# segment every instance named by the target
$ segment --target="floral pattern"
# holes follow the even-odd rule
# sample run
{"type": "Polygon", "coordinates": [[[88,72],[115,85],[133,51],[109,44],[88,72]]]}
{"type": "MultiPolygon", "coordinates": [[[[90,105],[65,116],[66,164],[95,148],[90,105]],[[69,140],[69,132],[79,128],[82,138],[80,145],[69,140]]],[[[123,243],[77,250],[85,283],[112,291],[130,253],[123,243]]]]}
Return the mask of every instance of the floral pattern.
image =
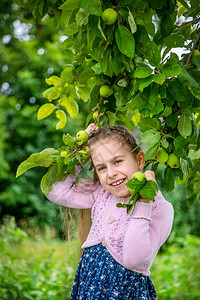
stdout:
{"type": "Polygon", "coordinates": [[[102,299],[113,300],[117,299],[130,300],[156,300],[157,298],[154,286],[149,276],[146,276],[141,273],[137,273],[125,268],[114,259],[108,251],[102,244],[99,244],[85,249],[79,263],[75,277],[70,300],[88,300],[93,299],[98,300],[102,299]]]}

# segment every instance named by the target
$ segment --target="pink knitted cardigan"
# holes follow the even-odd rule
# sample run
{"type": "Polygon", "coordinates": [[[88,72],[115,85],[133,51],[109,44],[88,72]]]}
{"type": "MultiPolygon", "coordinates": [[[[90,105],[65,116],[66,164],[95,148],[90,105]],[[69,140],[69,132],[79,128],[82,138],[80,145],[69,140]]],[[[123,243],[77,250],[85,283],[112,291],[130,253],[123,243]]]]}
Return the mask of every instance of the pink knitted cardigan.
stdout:
{"type": "Polygon", "coordinates": [[[74,176],[69,175],[66,180],[56,182],[48,196],[48,199],[55,203],[68,207],[84,209],[85,208],[92,208],[92,225],[90,231],[86,240],[82,246],[84,248],[92,246],[101,243],[106,247],[115,260],[128,269],[146,275],[150,275],[150,267],[160,247],[166,240],[170,233],[172,227],[174,211],[172,205],[164,199],[160,191],[155,198],[155,202],[146,203],[144,202],[137,202],[132,212],[127,215],[126,208],[117,208],[115,204],[123,200],[105,190],[99,183],[77,184],[74,183],[74,176]]]}

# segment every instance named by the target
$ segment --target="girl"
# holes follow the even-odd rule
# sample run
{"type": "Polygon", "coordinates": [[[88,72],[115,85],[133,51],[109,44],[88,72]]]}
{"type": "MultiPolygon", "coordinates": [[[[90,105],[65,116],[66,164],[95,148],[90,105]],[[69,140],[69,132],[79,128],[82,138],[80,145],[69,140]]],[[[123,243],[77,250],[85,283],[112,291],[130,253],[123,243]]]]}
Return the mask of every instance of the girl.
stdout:
{"type": "MultiPolygon", "coordinates": [[[[173,206],[165,200],[159,190],[154,203],[148,199],[140,199],[135,205],[131,213],[127,215],[126,208],[115,207],[118,202],[128,202],[131,194],[125,184],[131,178],[134,173],[143,169],[145,163],[144,154],[137,145],[135,139],[127,129],[121,126],[117,126],[98,128],[93,123],[86,129],[90,136],[88,141],[91,159],[95,170],[94,183],[81,184],[75,182],[75,177],[70,175],[63,181],[59,181],[54,184],[52,190],[48,196],[49,200],[64,206],[83,209],[91,208],[92,214],[92,225],[86,241],[82,245],[84,251],[79,263],[74,282],[71,295],[71,300],[84,299],[157,299],[155,289],[149,276],[150,272],[150,267],[160,247],[166,240],[171,230],[173,219],[173,206]]],[[[147,180],[155,180],[154,173],[150,170],[145,172],[147,180]]]]}

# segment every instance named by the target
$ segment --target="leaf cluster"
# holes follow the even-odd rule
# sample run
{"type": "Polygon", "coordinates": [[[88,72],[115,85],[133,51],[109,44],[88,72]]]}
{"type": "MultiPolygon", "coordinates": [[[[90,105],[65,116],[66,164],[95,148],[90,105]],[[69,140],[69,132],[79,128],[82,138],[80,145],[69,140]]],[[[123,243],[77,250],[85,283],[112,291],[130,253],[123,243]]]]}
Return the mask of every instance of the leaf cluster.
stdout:
{"type": "Polygon", "coordinates": [[[168,191],[173,190],[176,179],[189,176],[189,169],[194,166],[189,156],[191,148],[198,150],[200,145],[198,122],[200,107],[200,92],[199,67],[200,63],[199,46],[199,21],[198,0],[177,2],[173,0],[145,1],[136,0],[104,1],[97,0],[90,2],[84,0],[48,1],[37,0],[37,4],[30,0],[31,5],[37,11],[36,15],[42,17],[46,14],[53,19],[55,23],[67,37],[62,45],[63,50],[72,52],[73,58],[71,63],[65,66],[60,76],[53,76],[47,79],[47,83],[53,86],[43,92],[43,97],[47,98],[50,103],[45,104],[38,110],[38,119],[44,119],[56,110],[56,116],[59,120],[57,129],[63,128],[66,123],[66,111],[73,118],[77,116],[79,111],[79,101],[88,102],[90,111],[86,119],[86,127],[92,120],[99,126],[119,124],[124,125],[131,130],[139,123],[142,134],[142,143],[148,147],[146,158],[147,162],[146,167],[151,164],[151,168],[156,171],[159,163],[156,159],[159,149],[163,147],[168,155],[173,153],[178,157],[179,163],[173,167],[165,161],[165,186],[168,191]],[[102,19],[102,14],[107,7],[115,10],[117,14],[117,19],[112,25],[107,25],[102,19]],[[102,85],[108,85],[113,92],[107,97],[102,97],[99,92],[102,85]],[[189,53],[184,54],[180,57],[175,53],[177,48],[186,49],[189,53]]]}
{"type": "Polygon", "coordinates": [[[59,180],[64,180],[69,174],[76,175],[75,166],[81,166],[81,168],[84,168],[84,164],[88,161],[89,157],[87,142],[79,141],[68,133],[69,134],[63,134],[63,145],[57,149],[51,148],[47,148],[40,152],[31,155],[24,161],[18,166],[16,176],[17,177],[21,176],[25,172],[30,169],[34,167],[40,166],[48,168],[47,173],[42,177],[41,182],[41,189],[43,194],[47,196],[50,192],[54,183],[59,180]]]}
{"type": "Polygon", "coordinates": [[[117,207],[122,207],[127,209],[127,214],[128,214],[132,211],[133,207],[137,201],[141,198],[144,198],[154,201],[156,200],[154,199],[158,190],[158,187],[154,180],[147,181],[146,177],[145,177],[141,180],[136,179],[138,178],[133,178],[126,183],[127,188],[128,187],[131,194],[131,196],[128,202],[126,203],[117,203],[117,207]]]}

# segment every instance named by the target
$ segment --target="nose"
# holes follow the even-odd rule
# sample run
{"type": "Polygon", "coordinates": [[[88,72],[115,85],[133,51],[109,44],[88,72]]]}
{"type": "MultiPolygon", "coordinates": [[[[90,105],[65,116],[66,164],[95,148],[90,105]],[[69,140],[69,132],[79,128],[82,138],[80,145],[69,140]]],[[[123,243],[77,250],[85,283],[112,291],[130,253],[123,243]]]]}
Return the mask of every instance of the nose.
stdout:
{"type": "Polygon", "coordinates": [[[107,176],[110,178],[112,178],[116,176],[117,175],[117,171],[115,167],[114,166],[111,166],[107,167],[107,176]]]}

